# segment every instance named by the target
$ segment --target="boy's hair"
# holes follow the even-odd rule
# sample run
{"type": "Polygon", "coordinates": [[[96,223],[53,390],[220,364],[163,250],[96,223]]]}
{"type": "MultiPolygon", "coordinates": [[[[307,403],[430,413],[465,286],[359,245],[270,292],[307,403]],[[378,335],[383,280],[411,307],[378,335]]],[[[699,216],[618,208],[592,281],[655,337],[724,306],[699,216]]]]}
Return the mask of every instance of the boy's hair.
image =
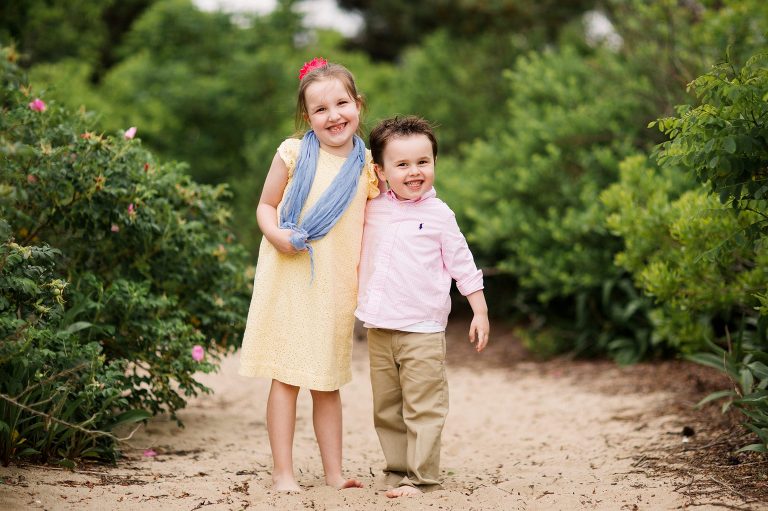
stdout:
{"type": "MultiPolygon", "coordinates": [[[[308,72],[300,81],[298,92],[295,122],[297,130],[302,131],[307,127],[307,118],[308,114],[305,95],[307,88],[313,83],[323,80],[333,78],[338,79],[344,86],[352,99],[360,103],[361,109],[361,115],[365,108],[364,98],[358,92],[353,75],[347,68],[340,64],[327,62],[326,64],[315,68],[308,72]]],[[[359,135],[362,133],[360,125],[357,130],[359,135]]]]}
{"type": "Polygon", "coordinates": [[[383,120],[377,124],[371,132],[369,138],[369,145],[374,163],[381,165],[383,164],[383,153],[387,143],[393,138],[404,137],[415,135],[425,135],[431,143],[433,151],[433,157],[437,158],[438,146],[436,138],[434,134],[433,127],[426,119],[416,116],[395,117],[383,120]]]}

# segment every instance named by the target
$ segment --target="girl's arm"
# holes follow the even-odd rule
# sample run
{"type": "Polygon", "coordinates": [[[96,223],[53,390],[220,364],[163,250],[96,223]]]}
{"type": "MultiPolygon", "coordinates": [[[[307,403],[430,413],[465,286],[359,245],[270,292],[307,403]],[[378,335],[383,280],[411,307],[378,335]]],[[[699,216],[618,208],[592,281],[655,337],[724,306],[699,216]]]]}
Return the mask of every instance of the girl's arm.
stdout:
{"type": "Polygon", "coordinates": [[[277,208],[282,198],[288,182],[288,169],[280,156],[276,152],[264,183],[256,214],[259,227],[266,239],[280,252],[287,254],[294,254],[298,252],[290,243],[291,229],[279,229],[277,208]]]}

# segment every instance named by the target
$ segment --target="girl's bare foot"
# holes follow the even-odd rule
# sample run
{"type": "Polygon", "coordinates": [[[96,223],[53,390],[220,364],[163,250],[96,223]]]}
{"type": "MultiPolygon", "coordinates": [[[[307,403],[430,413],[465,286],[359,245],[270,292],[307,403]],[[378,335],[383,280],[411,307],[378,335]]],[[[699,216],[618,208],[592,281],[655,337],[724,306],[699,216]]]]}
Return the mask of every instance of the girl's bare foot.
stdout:
{"type": "Polygon", "coordinates": [[[298,484],[293,477],[277,477],[273,476],[273,482],[272,489],[283,492],[301,492],[302,488],[298,484]]]}
{"type": "Polygon", "coordinates": [[[355,479],[345,479],[341,476],[337,478],[330,478],[326,479],[326,483],[330,486],[334,487],[337,489],[360,488],[364,487],[363,483],[355,479]]]}
{"type": "Polygon", "coordinates": [[[412,486],[404,485],[390,490],[385,493],[386,496],[390,498],[406,497],[410,497],[417,496],[422,494],[421,490],[412,486]]]}

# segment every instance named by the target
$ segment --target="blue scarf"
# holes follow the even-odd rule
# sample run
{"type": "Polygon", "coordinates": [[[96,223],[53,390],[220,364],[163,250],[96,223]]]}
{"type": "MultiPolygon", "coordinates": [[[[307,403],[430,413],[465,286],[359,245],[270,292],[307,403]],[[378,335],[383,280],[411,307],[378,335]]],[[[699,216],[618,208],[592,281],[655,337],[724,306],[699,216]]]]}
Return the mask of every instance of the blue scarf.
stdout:
{"type": "Polygon", "coordinates": [[[311,271],[311,280],[314,276],[313,250],[309,242],[319,239],[325,236],[344,213],[351,202],[356,192],[359,178],[365,162],[365,146],[361,138],[355,135],[353,141],[353,149],[337,175],[315,204],[307,211],[299,225],[299,216],[305,204],[315,176],[320,146],[314,131],[309,130],[302,139],[299,155],[291,185],[286,193],[280,213],[280,228],[293,230],[290,241],[294,248],[301,250],[307,249],[310,255],[311,271]]]}

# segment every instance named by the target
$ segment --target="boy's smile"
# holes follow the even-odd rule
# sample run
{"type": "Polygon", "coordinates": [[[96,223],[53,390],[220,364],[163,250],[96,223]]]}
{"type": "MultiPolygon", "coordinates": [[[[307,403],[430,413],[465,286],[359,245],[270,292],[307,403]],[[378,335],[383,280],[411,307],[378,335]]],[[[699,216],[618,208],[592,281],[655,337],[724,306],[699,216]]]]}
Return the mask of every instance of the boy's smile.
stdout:
{"type": "Polygon", "coordinates": [[[434,169],[435,161],[432,144],[427,136],[422,134],[394,137],[387,142],[382,154],[383,165],[376,165],[376,169],[380,179],[385,180],[399,200],[413,200],[418,199],[432,188],[434,181],[434,169]]]}

